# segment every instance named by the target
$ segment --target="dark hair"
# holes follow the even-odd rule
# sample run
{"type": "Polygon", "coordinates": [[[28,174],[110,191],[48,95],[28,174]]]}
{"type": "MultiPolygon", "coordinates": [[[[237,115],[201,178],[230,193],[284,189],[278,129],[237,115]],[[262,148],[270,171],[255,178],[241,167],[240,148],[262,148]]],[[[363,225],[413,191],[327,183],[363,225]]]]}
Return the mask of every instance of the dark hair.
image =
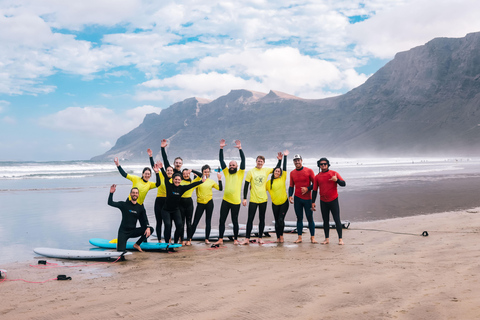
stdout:
{"type": "Polygon", "coordinates": [[[282,175],[283,171],[280,167],[276,167],[273,169],[272,176],[270,182],[271,183],[271,187],[273,187],[273,181],[275,178],[274,173],[276,169],[279,169],[280,171],[280,178],[282,175]]]}
{"type": "Polygon", "coordinates": [[[203,175],[203,171],[207,169],[209,169],[211,172],[211,169],[209,165],[207,164],[203,166],[202,166],[201,170],[203,175]]]}
{"type": "Polygon", "coordinates": [[[265,162],[265,157],[261,155],[260,155],[258,156],[257,156],[256,160],[261,159],[265,162]]]}
{"type": "Polygon", "coordinates": [[[174,160],[174,162],[178,159],[182,161],[183,164],[183,159],[180,157],[176,157],[174,160]]]}
{"type": "Polygon", "coordinates": [[[182,179],[182,175],[181,174],[177,172],[178,173],[174,173],[172,176],[172,182],[174,178],[178,176],[179,177],[182,179]]]}
{"type": "Polygon", "coordinates": [[[145,167],[142,172],[142,176],[144,172],[148,170],[150,173],[152,172],[150,168],[149,167],[145,167]]]}
{"type": "Polygon", "coordinates": [[[327,166],[330,167],[330,163],[328,159],[324,157],[321,158],[317,161],[317,165],[320,169],[320,165],[321,161],[325,161],[327,162],[327,166]]]}
{"type": "Polygon", "coordinates": [[[133,187],[130,192],[131,193],[135,188],[139,193],[139,189],[137,187],[133,187]]]}

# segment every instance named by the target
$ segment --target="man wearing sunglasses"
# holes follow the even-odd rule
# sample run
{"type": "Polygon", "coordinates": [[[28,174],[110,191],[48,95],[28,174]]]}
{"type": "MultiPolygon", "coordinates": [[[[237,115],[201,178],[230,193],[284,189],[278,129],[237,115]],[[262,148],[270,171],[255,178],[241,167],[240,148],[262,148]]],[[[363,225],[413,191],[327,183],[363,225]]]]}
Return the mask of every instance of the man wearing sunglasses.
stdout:
{"type": "Polygon", "coordinates": [[[338,200],[337,184],[343,187],[347,184],[338,173],[332,170],[329,170],[330,164],[328,158],[321,158],[317,163],[321,171],[315,176],[312,195],[312,210],[316,211],[316,207],[315,203],[318,188],[320,188],[320,205],[323,221],[323,227],[325,236],[325,240],[321,244],[329,244],[329,233],[330,229],[329,220],[329,215],[331,211],[334,219],[339,240],[339,245],[343,245],[344,243],[342,239],[342,224],[340,218],[340,212],[338,200]]]}

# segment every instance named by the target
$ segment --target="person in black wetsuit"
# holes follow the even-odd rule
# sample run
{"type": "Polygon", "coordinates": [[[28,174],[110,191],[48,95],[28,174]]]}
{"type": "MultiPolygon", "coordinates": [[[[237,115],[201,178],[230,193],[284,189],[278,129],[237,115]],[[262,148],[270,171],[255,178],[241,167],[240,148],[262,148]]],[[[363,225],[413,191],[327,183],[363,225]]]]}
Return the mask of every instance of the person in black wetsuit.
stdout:
{"type": "Polygon", "coordinates": [[[139,190],[136,188],[132,188],[130,192],[130,200],[117,202],[113,201],[113,194],[116,190],[116,186],[114,183],[110,188],[110,192],[108,200],[108,205],[120,209],[122,213],[122,220],[118,231],[117,244],[117,251],[122,252],[126,250],[126,243],[129,238],[140,237],[138,241],[134,244],[134,248],[142,252],[144,251],[140,248],[140,244],[148,238],[154,230],[149,224],[147,216],[144,207],[137,202],[139,195],[139,190]],[[136,227],[138,220],[140,223],[141,227],[136,227]]]}
{"type": "MultiPolygon", "coordinates": [[[[182,180],[180,173],[175,173],[172,177],[172,182],[165,178],[166,194],[166,200],[162,210],[162,218],[165,226],[164,233],[165,242],[170,243],[172,225],[171,221],[174,220],[176,229],[174,237],[174,241],[178,241],[184,233],[181,215],[179,208],[181,197],[186,191],[199,185],[205,181],[205,177],[200,181],[194,182],[188,185],[180,185],[182,180]]],[[[161,170],[164,175],[166,175],[162,165],[160,165],[161,170]]]]}

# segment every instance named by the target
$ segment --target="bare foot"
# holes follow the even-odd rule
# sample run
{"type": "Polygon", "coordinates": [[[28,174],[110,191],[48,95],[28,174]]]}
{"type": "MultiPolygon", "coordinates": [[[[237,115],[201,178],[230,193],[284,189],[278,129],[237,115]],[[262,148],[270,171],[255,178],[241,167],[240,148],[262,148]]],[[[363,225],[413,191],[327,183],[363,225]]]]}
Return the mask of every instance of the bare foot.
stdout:
{"type": "Polygon", "coordinates": [[[215,245],[223,245],[223,239],[219,239],[218,241],[213,244],[215,245]]]}
{"type": "Polygon", "coordinates": [[[325,244],[323,245],[329,244],[329,239],[325,239],[321,244],[325,244]]]}
{"type": "Polygon", "coordinates": [[[259,243],[257,244],[264,244],[264,242],[262,238],[258,238],[257,242],[259,243]]]}
{"type": "Polygon", "coordinates": [[[249,245],[250,239],[246,238],[243,242],[239,243],[242,245],[249,245]]]}
{"type": "Polygon", "coordinates": [[[234,245],[239,245],[240,244],[238,240],[234,240],[234,245]]]}
{"type": "Polygon", "coordinates": [[[281,235],[279,239],[280,241],[278,242],[283,243],[284,243],[284,237],[282,236],[281,235]]]}
{"type": "Polygon", "coordinates": [[[186,241],[185,245],[188,246],[192,245],[191,244],[191,241],[189,240],[187,241],[186,241]]]}
{"type": "Polygon", "coordinates": [[[344,243],[342,239],[339,239],[339,243],[337,244],[341,245],[344,245],[344,243]]]}
{"type": "Polygon", "coordinates": [[[279,237],[278,239],[277,237],[276,243],[280,243],[281,242],[279,237]]]}
{"type": "Polygon", "coordinates": [[[134,248],[140,252],[144,252],[139,245],[135,243],[133,246],[134,248]]]}
{"type": "Polygon", "coordinates": [[[208,239],[205,239],[205,244],[210,244],[210,243],[208,239]]]}
{"type": "Polygon", "coordinates": [[[299,238],[295,241],[293,242],[296,243],[302,243],[302,237],[297,237],[299,238]]]}
{"type": "Polygon", "coordinates": [[[315,244],[319,244],[318,243],[312,235],[311,239],[311,243],[315,244]]]}
{"type": "Polygon", "coordinates": [[[186,241],[182,241],[182,246],[185,246],[186,245],[186,241]]]}

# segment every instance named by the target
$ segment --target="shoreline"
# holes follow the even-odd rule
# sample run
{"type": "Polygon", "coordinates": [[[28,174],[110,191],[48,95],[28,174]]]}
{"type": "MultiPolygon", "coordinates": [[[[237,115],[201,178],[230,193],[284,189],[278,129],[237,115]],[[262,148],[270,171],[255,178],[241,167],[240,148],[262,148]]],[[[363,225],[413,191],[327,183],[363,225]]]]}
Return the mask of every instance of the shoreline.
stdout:
{"type": "MultiPolygon", "coordinates": [[[[330,245],[315,245],[310,243],[294,244],[297,235],[285,234],[285,244],[268,243],[264,245],[235,246],[230,240],[220,249],[212,249],[201,243],[180,249],[175,253],[135,253],[127,257],[127,261],[84,267],[37,269],[20,262],[7,264],[0,267],[7,270],[7,279],[22,278],[33,281],[39,281],[65,274],[72,277],[72,281],[54,281],[41,284],[8,281],[1,283],[4,300],[0,309],[0,313],[5,319],[64,318],[115,319],[162,316],[177,319],[221,319],[237,317],[243,319],[301,318],[306,319],[336,319],[350,316],[356,319],[389,318],[402,319],[445,319],[476,318],[480,312],[476,297],[480,294],[478,283],[478,234],[480,230],[480,207],[472,209],[365,222],[358,222],[343,231],[345,246],[338,246],[336,231],[330,230],[330,245]],[[423,231],[428,231],[429,237],[420,236],[423,231]]],[[[92,264],[85,261],[47,259],[48,262],[69,265],[92,264]]],[[[323,229],[316,229],[316,240],[323,240],[323,229]]]]}

